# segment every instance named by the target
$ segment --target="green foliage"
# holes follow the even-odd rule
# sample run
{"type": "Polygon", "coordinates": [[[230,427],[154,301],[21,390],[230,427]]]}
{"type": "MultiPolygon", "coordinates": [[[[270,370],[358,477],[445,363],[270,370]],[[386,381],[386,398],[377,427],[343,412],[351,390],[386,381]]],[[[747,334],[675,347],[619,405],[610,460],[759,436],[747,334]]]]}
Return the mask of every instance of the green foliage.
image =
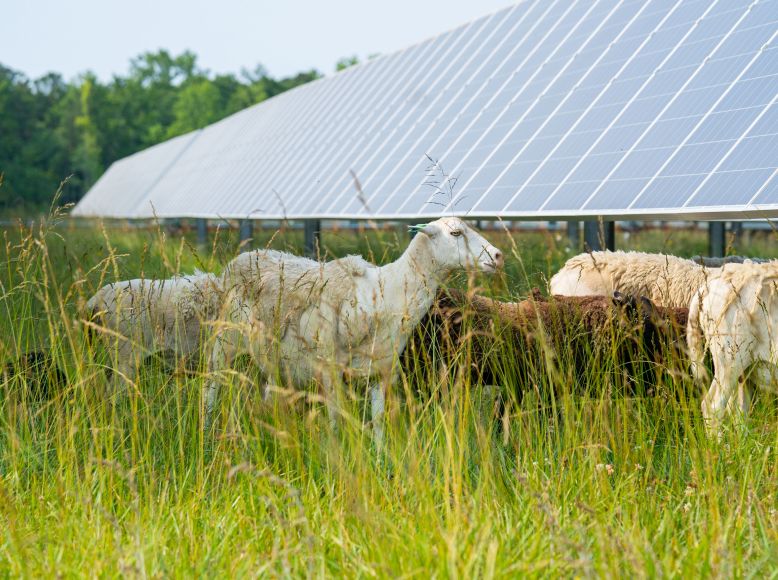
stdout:
{"type": "Polygon", "coordinates": [[[91,112],[95,105],[95,87],[97,83],[95,77],[89,76],[83,80],[80,89],[80,113],[74,118],[74,125],[81,137],[74,153],[74,164],[83,177],[85,183],[93,183],[102,172],[101,161],[101,151],[98,131],[91,112]]]}
{"type": "Polygon", "coordinates": [[[357,56],[352,56],[350,57],[345,57],[338,60],[336,64],[336,71],[341,71],[345,69],[355,65],[359,63],[359,60],[357,56]]]}
{"type": "MultiPolygon", "coordinates": [[[[365,422],[364,385],[354,384],[342,403],[340,429],[333,433],[316,390],[280,393],[275,403],[262,402],[251,367],[237,363],[223,390],[214,432],[203,432],[201,391],[207,374],[202,360],[194,370],[163,368],[152,360],[124,393],[108,393],[104,351],[85,338],[80,309],[84,299],[106,280],[140,276],[162,277],[198,266],[216,270],[238,250],[234,233],[215,235],[205,256],[194,254],[190,237],[133,230],[19,229],[5,230],[0,275],[0,361],[34,350],[46,350],[66,372],[67,385],[53,388],[44,402],[30,395],[36,387],[20,370],[0,374],[0,576],[307,577],[770,577],[778,567],[778,400],[766,389],[746,425],[732,425],[718,442],[705,437],[697,397],[646,395],[648,385],[632,384],[633,396],[621,390],[615,360],[580,361],[543,359],[489,335],[493,358],[502,362],[507,379],[501,386],[509,397],[508,414],[495,421],[490,395],[470,378],[471,340],[452,346],[453,365],[408,371],[388,397],[387,449],[377,458],[365,422]],[[521,401],[509,396],[525,390],[521,401]]],[[[513,236],[491,232],[486,236],[505,251],[510,263],[503,277],[472,279],[485,293],[519,299],[561,265],[569,253],[565,237],[538,232],[513,236]]],[[[408,242],[405,231],[341,232],[324,234],[325,252],[337,256],[357,252],[381,263],[394,258],[408,242]]],[[[692,255],[706,238],[701,232],[654,231],[630,235],[629,245],[645,250],[671,246],[678,254],[692,255]]],[[[295,250],[302,243],[299,231],[257,232],[256,245],[295,250]]],[[[656,370],[668,392],[686,393],[690,382],[669,364],[656,370]]],[[[749,238],[749,248],[764,256],[778,254],[773,236],[749,238]]],[[[428,343],[430,352],[445,345],[428,343]]]]}
{"type": "Polygon", "coordinates": [[[207,79],[198,79],[186,84],[178,93],[173,108],[175,118],[168,131],[170,137],[175,136],[199,129],[219,119],[221,110],[220,93],[217,87],[207,79]]]}
{"type": "Polygon", "coordinates": [[[114,161],[167,139],[205,126],[235,112],[319,77],[315,70],[280,79],[271,78],[261,66],[237,76],[229,74],[213,75],[198,66],[196,55],[188,51],[176,56],[165,50],[143,53],[131,61],[128,74],[103,83],[89,72],[68,83],[54,72],[34,81],[0,64],[0,173],[4,178],[0,193],[0,213],[20,215],[48,206],[52,194],[59,183],[69,177],[63,189],[62,201],[75,202],[114,161]]]}

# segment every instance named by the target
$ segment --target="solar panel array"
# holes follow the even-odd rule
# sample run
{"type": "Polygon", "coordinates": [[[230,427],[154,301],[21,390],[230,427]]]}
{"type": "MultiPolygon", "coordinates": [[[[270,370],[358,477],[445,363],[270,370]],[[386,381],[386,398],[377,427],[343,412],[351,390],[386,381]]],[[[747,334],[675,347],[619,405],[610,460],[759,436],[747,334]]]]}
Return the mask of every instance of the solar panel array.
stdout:
{"type": "Polygon", "coordinates": [[[196,132],[165,143],[115,163],[75,209],[75,214],[125,217],[342,218],[416,218],[451,213],[482,217],[542,219],[595,215],[610,217],[735,217],[778,216],[778,46],[778,0],[540,0],[521,3],[418,44],[284,93],[196,132]]]}
{"type": "Polygon", "coordinates": [[[74,214],[120,217],[135,217],[136,210],[148,202],[148,193],[197,135],[196,132],[174,138],[115,162],[100,178],[75,208],[74,214]]]}

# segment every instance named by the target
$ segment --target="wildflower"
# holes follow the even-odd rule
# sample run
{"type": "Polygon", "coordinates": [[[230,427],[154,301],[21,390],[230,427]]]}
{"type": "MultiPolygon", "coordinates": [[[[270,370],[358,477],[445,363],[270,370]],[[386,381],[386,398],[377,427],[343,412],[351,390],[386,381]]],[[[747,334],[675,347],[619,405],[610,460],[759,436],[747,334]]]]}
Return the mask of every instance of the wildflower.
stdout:
{"type": "Polygon", "coordinates": [[[613,475],[614,471],[613,465],[612,464],[608,464],[605,466],[606,470],[606,471],[609,476],[613,475]]]}
{"type": "Polygon", "coordinates": [[[684,493],[686,497],[689,497],[693,495],[694,494],[694,490],[693,487],[689,486],[688,485],[685,489],[684,493]]]}
{"type": "Polygon", "coordinates": [[[687,513],[689,512],[691,508],[691,504],[688,502],[686,502],[683,506],[683,510],[686,514],[687,513]]]}
{"type": "Polygon", "coordinates": [[[598,471],[599,472],[604,470],[605,468],[605,464],[599,463],[595,466],[596,471],[598,471]]]}
{"type": "Polygon", "coordinates": [[[641,471],[645,468],[641,465],[642,464],[637,463],[635,465],[636,470],[641,471]]]}

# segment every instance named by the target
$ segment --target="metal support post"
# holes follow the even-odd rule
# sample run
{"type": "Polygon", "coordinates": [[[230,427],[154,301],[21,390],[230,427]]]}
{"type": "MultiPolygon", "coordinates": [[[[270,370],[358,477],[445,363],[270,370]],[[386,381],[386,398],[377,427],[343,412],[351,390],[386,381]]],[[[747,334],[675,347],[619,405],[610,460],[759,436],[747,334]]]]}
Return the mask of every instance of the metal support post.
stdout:
{"type": "Polygon", "coordinates": [[[580,222],[576,220],[571,220],[567,222],[567,235],[569,239],[570,246],[577,252],[581,246],[580,231],[580,222]]]}
{"type": "Polygon", "coordinates": [[[726,246],[726,223],[722,221],[711,221],[709,224],[709,257],[724,257],[726,246]]]}
{"type": "Polygon", "coordinates": [[[247,241],[251,239],[253,235],[253,221],[249,219],[242,219],[239,223],[239,242],[242,243],[247,241]]]}
{"type": "Polygon", "coordinates": [[[199,218],[195,220],[196,222],[197,244],[200,246],[205,246],[207,243],[207,220],[203,218],[199,218]]]}
{"type": "Polygon", "coordinates": [[[321,220],[310,219],[304,221],[304,249],[305,255],[315,258],[318,257],[321,240],[321,220]]]}
{"type": "Polygon", "coordinates": [[[584,246],[587,251],[610,250],[615,250],[615,222],[611,221],[596,220],[584,221],[584,246]]]}
{"type": "Polygon", "coordinates": [[[730,230],[733,236],[733,243],[738,251],[740,251],[740,245],[742,241],[743,233],[743,222],[736,221],[730,223],[730,230]]]}

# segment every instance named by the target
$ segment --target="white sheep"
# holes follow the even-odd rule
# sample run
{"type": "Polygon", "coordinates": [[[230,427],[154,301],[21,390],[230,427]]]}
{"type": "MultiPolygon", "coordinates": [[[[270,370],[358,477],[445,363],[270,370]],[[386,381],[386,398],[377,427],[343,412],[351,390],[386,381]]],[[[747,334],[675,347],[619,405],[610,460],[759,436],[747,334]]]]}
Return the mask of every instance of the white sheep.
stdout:
{"type": "Polygon", "coordinates": [[[719,268],[726,264],[733,263],[764,263],[772,261],[771,259],[753,258],[733,255],[724,257],[704,257],[699,255],[695,255],[690,259],[698,264],[703,265],[709,268],[719,268]]]}
{"type": "Polygon", "coordinates": [[[163,280],[135,279],[106,284],[87,302],[87,310],[92,322],[102,328],[97,333],[108,347],[113,359],[114,376],[113,387],[119,387],[123,378],[132,381],[143,356],[162,351],[187,358],[197,353],[203,343],[203,322],[217,318],[222,298],[220,278],[213,274],[196,272],[192,275],[185,275],[163,280]]]}
{"type": "Polygon", "coordinates": [[[707,374],[704,361],[706,350],[710,352],[714,370],[714,376],[702,403],[702,411],[710,431],[717,433],[726,410],[739,410],[745,417],[750,407],[750,385],[769,385],[775,375],[778,358],[778,263],[728,264],[723,266],[718,276],[700,287],[690,304],[687,332],[687,339],[693,374],[699,382],[706,380],[707,374]]]}
{"type": "Polygon", "coordinates": [[[599,295],[612,296],[616,290],[624,294],[645,296],[656,305],[687,308],[698,288],[719,272],[717,268],[708,268],[690,260],[668,255],[637,252],[609,251],[597,251],[578,255],[569,259],[561,270],[553,276],[550,282],[550,292],[555,295],[572,296],[599,295]]]}
{"type": "MultiPolygon", "coordinates": [[[[502,253],[460,219],[450,217],[437,220],[421,228],[402,256],[395,262],[379,267],[354,256],[323,263],[276,251],[255,251],[242,254],[229,263],[223,275],[226,319],[216,341],[211,367],[214,372],[226,367],[239,351],[248,350],[254,360],[267,375],[276,367],[289,379],[298,384],[316,380],[324,387],[330,419],[334,422],[337,409],[335,388],[344,377],[364,378],[370,383],[371,413],[376,444],[380,446],[383,436],[382,420],[386,387],[395,379],[397,361],[412,331],[431,306],[442,280],[455,269],[473,268],[492,273],[504,263],[502,253]]],[[[209,417],[218,393],[218,381],[215,375],[205,395],[209,417]]]]}

